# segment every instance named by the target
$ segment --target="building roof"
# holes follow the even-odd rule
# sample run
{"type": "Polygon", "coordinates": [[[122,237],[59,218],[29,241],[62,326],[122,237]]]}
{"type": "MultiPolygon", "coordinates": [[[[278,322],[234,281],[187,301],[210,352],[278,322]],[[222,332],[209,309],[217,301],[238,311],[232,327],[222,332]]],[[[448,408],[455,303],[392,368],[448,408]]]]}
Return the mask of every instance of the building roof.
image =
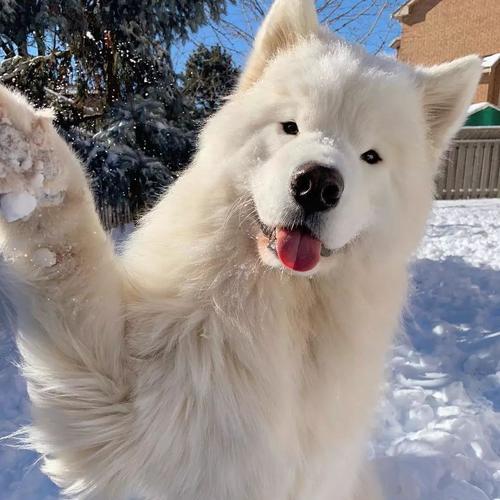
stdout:
{"type": "Polygon", "coordinates": [[[393,39],[389,45],[389,47],[396,50],[400,48],[401,42],[401,37],[397,37],[393,39]]]}
{"type": "Polygon", "coordinates": [[[465,124],[465,127],[474,127],[495,126],[498,128],[500,125],[500,108],[488,102],[482,102],[471,105],[468,110],[468,118],[465,124]]]}
{"type": "Polygon", "coordinates": [[[413,6],[421,0],[407,0],[404,4],[397,9],[392,15],[395,18],[400,19],[410,14],[410,11],[413,6]]]}
{"type": "Polygon", "coordinates": [[[482,63],[483,70],[487,70],[487,69],[491,70],[500,60],[500,53],[497,53],[484,57],[482,63]]]}
{"type": "Polygon", "coordinates": [[[480,111],[489,107],[494,109],[500,112],[500,108],[488,102],[478,102],[480,103],[475,103],[470,105],[468,109],[468,113],[469,115],[480,111]]]}

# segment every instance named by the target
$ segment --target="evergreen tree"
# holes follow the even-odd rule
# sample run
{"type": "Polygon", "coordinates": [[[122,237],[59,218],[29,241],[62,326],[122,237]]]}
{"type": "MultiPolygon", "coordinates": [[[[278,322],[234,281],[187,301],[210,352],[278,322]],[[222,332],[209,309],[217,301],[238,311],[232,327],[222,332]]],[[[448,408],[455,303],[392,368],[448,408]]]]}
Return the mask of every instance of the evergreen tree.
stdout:
{"type": "Polygon", "coordinates": [[[119,206],[124,204],[128,205],[132,213],[138,214],[145,208],[152,206],[158,197],[175,178],[164,164],[140,151],[124,144],[103,142],[99,141],[96,137],[78,130],[73,130],[66,134],[66,138],[72,143],[73,147],[81,157],[85,159],[87,170],[90,175],[92,189],[102,205],[119,206]]]}
{"type": "Polygon", "coordinates": [[[49,9],[48,0],[0,0],[0,47],[8,58],[17,55],[25,57],[29,55],[29,44],[32,43],[36,44],[38,49],[38,55],[45,55],[45,27],[47,24],[49,13],[49,9]]]}
{"type": "Polygon", "coordinates": [[[168,167],[170,171],[175,172],[182,168],[189,160],[194,146],[195,132],[183,127],[182,120],[177,123],[169,118],[167,110],[161,102],[150,97],[146,98],[137,96],[125,103],[115,106],[109,116],[108,122],[101,132],[95,135],[95,139],[110,146],[114,144],[122,144],[156,158],[168,167]]]}
{"type": "Polygon", "coordinates": [[[231,55],[218,45],[208,48],[202,44],[191,54],[187,61],[183,77],[183,92],[189,103],[190,107],[196,118],[205,119],[216,111],[221,105],[224,97],[228,96],[235,85],[239,73],[232,60],[231,55]]]}

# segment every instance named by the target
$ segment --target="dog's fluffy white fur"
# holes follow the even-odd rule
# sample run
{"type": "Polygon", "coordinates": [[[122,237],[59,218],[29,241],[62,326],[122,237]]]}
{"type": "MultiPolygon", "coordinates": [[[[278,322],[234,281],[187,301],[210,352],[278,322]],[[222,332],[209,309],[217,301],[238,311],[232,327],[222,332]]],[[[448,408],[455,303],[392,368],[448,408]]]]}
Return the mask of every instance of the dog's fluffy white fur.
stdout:
{"type": "MultiPolygon", "coordinates": [[[[35,130],[44,137],[45,161],[59,166],[59,175],[49,181],[66,194],[61,205],[40,207],[21,221],[1,224],[3,252],[24,287],[25,299],[17,302],[19,322],[18,342],[34,414],[28,442],[44,456],[43,469],[70,497],[112,499],[133,495],[152,500],[327,500],[380,499],[380,494],[364,460],[364,449],[383,376],[384,357],[399,320],[407,285],[406,262],[420,239],[433,195],[433,181],[441,155],[462,123],[480,74],[480,60],[473,56],[428,69],[408,67],[386,58],[372,56],[335,38],[317,23],[313,0],[276,0],[256,39],[254,50],[234,94],[204,128],[194,162],[152,211],[144,217],[121,258],[117,258],[99,222],[81,165],[51,126],[49,117],[34,111],[23,98],[0,87],[0,117],[30,143],[35,130]],[[305,275],[285,269],[267,245],[259,224],[279,227],[296,207],[290,195],[290,179],[298,167],[311,161],[335,166],[345,179],[345,190],[338,207],[322,214],[317,236],[332,253],[305,275]],[[359,155],[376,148],[383,162],[368,166],[359,155]],[[301,131],[295,136],[284,134],[279,123],[294,120],[301,131]]],[[[14,191],[27,176],[6,167],[0,182],[4,194],[11,179],[14,191]]]]}

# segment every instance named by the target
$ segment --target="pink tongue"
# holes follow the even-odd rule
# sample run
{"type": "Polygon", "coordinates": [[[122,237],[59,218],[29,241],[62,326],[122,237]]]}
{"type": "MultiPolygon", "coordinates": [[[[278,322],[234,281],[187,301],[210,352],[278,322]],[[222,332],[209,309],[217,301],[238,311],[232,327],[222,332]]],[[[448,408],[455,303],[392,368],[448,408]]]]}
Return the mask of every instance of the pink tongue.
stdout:
{"type": "Polygon", "coordinates": [[[314,268],[320,260],[321,244],[319,240],[308,234],[297,230],[289,230],[281,227],[277,232],[277,240],[276,247],[278,256],[283,265],[296,271],[305,272],[314,268]]]}

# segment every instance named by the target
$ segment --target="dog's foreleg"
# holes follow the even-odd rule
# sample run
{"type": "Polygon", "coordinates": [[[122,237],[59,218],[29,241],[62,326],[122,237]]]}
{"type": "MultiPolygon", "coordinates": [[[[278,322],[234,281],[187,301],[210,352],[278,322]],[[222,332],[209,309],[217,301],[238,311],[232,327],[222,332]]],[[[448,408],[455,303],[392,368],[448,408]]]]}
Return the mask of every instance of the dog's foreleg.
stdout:
{"type": "Polygon", "coordinates": [[[123,449],[128,415],[127,386],[124,367],[121,280],[111,245],[99,222],[85,176],[77,159],[52,126],[50,117],[46,113],[34,111],[24,99],[0,86],[0,238],[3,257],[21,285],[20,294],[15,299],[19,326],[18,343],[33,409],[34,426],[29,433],[29,445],[44,455],[46,472],[58,483],[80,498],[113,483],[123,449]]]}

